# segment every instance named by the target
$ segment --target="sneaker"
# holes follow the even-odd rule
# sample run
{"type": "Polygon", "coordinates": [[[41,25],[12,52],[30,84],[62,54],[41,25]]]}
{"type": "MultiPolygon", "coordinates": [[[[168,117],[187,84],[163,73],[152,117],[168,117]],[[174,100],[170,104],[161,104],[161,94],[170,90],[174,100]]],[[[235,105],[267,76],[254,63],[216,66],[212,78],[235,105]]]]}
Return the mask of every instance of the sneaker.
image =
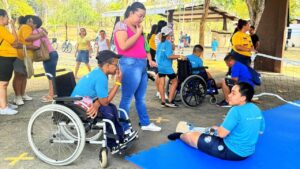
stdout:
{"type": "Polygon", "coordinates": [[[156,97],[160,97],[158,98],[161,99],[160,94],[158,91],[156,94],[156,97]]]}
{"type": "Polygon", "coordinates": [[[8,107],[7,107],[3,109],[0,109],[0,115],[14,115],[18,113],[19,112],[8,107]]]}
{"type": "Polygon", "coordinates": [[[231,106],[230,106],[226,100],[224,100],[222,101],[218,103],[217,102],[217,106],[222,107],[233,107],[231,106]]]}
{"type": "Polygon", "coordinates": [[[8,103],[7,107],[8,105],[8,108],[13,109],[17,109],[19,107],[16,105],[8,103]]]}
{"type": "Polygon", "coordinates": [[[30,101],[34,99],[33,98],[28,96],[27,94],[26,94],[22,96],[22,99],[26,101],[30,101]]]}
{"type": "Polygon", "coordinates": [[[161,131],[161,127],[157,126],[153,123],[150,123],[150,124],[146,126],[142,126],[141,129],[145,131],[161,131]]]}
{"type": "Polygon", "coordinates": [[[169,107],[176,108],[180,106],[178,105],[173,101],[170,103],[171,102],[166,102],[166,105],[169,107]]]}
{"type": "Polygon", "coordinates": [[[138,137],[138,131],[132,130],[130,130],[130,132],[126,134],[124,133],[123,145],[124,144],[126,144],[130,142],[136,138],[138,137]]]}
{"type": "Polygon", "coordinates": [[[166,107],[170,107],[168,105],[167,106],[165,102],[162,102],[161,105],[162,108],[166,107]]]}
{"type": "Polygon", "coordinates": [[[24,105],[24,102],[21,96],[15,96],[15,97],[13,101],[16,105],[21,106],[19,105],[24,105]]]}

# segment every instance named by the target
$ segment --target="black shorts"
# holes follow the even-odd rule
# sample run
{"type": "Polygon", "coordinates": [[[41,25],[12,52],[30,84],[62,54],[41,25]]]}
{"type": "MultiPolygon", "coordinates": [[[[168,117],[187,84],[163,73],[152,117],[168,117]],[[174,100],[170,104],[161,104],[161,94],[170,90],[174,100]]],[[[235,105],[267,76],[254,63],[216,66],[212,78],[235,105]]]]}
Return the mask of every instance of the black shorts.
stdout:
{"type": "Polygon", "coordinates": [[[207,154],[212,155],[212,156],[226,160],[228,160],[237,161],[246,159],[248,157],[242,157],[236,154],[229,149],[225,144],[223,139],[219,137],[216,136],[203,133],[199,138],[198,141],[197,145],[198,149],[206,153],[207,154]]]}
{"type": "Polygon", "coordinates": [[[158,73],[159,77],[163,77],[168,76],[169,79],[171,80],[176,78],[177,76],[177,75],[173,73],[174,74],[162,74],[158,73]]]}
{"type": "Polygon", "coordinates": [[[11,77],[12,77],[13,69],[13,64],[16,58],[17,57],[4,57],[0,56],[0,81],[6,81],[6,82],[10,81],[11,77]]]}

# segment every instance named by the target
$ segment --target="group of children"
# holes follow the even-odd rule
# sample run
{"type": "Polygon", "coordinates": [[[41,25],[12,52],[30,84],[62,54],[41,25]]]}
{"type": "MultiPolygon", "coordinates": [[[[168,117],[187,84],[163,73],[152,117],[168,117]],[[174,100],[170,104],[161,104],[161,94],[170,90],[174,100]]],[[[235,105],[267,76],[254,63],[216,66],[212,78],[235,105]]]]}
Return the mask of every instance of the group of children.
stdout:
{"type": "MultiPolygon", "coordinates": [[[[158,82],[159,80],[158,90],[160,94],[161,98],[161,106],[164,107],[178,107],[178,105],[174,102],[174,98],[178,84],[178,81],[177,76],[174,71],[172,67],[174,58],[175,59],[188,59],[191,64],[192,68],[196,68],[203,67],[203,62],[201,58],[203,53],[203,47],[200,45],[195,45],[193,49],[193,54],[186,56],[186,57],[174,54],[174,45],[171,40],[172,36],[171,38],[172,29],[167,26],[166,26],[162,28],[161,33],[162,33],[161,40],[157,47],[156,52],[156,59],[158,71],[158,82]],[[168,101],[166,101],[165,94],[165,79],[166,75],[170,80],[170,87],[168,92],[166,93],[169,93],[168,97],[168,101]]],[[[201,72],[201,75],[205,76],[204,79],[211,79],[211,75],[207,72],[205,71],[204,73],[199,70],[193,70],[192,74],[200,74],[201,72]]]]}

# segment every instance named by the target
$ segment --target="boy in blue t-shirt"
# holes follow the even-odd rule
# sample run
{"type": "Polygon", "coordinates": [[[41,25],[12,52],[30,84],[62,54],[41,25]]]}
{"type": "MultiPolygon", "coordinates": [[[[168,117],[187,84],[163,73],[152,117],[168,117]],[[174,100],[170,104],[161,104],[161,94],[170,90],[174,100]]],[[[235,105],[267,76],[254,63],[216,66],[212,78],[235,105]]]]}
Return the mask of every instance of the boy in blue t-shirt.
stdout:
{"type": "Polygon", "coordinates": [[[181,57],[178,55],[174,55],[173,50],[173,46],[171,42],[171,37],[170,35],[172,31],[168,26],[164,26],[161,31],[162,35],[161,41],[157,47],[156,54],[156,59],[158,67],[159,85],[159,90],[161,97],[161,106],[164,107],[178,107],[178,105],[173,100],[177,86],[178,80],[177,81],[177,76],[174,71],[172,67],[173,60],[181,57]],[[165,77],[168,76],[171,81],[171,85],[168,98],[168,102],[166,102],[165,97],[165,77]]]}
{"type": "Polygon", "coordinates": [[[219,45],[219,44],[216,38],[214,38],[211,44],[212,52],[211,59],[217,60],[216,59],[216,52],[219,45]]]}
{"type": "Polygon", "coordinates": [[[245,82],[240,82],[234,85],[229,96],[229,104],[233,106],[229,111],[226,116],[221,126],[213,126],[211,130],[211,134],[199,132],[175,133],[169,135],[168,138],[171,140],[179,139],[179,138],[187,144],[204,152],[210,155],[223,159],[236,161],[245,159],[253,154],[254,154],[257,141],[258,141],[259,135],[263,133],[265,128],[265,121],[260,109],[256,105],[251,102],[254,92],[253,86],[245,82]]]}
{"type": "MultiPolygon", "coordinates": [[[[98,66],[88,74],[81,78],[78,83],[75,87],[71,95],[73,97],[84,97],[83,101],[77,101],[74,103],[80,106],[86,110],[87,118],[96,119],[92,121],[95,122],[102,118],[111,120],[114,124],[118,136],[120,141],[125,144],[124,140],[125,141],[133,140],[137,135],[137,131],[125,131],[125,135],[122,127],[118,119],[118,111],[115,105],[110,103],[116,94],[120,86],[121,86],[122,74],[118,66],[118,60],[120,56],[109,50],[105,50],[98,53],[96,58],[98,61],[98,66]],[[116,80],[114,86],[108,92],[108,75],[116,75],[116,80]],[[97,99],[93,101],[96,97],[97,99]]],[[[115,140],[116,139],[108,138],[107,143],[109,148],[117,147],[115,140]]],[[[113,134],[112,126],[106,124],[107,132],[113,134]]]]}
{"type": "MultiPolygon", "coordinates": [[[[189,61],[191,64],[192,68],[196,68],[203,67],[203,60],[201,58],[203,54],[203,47],[200,45],[198,44],[194,46],[193,50],[193,54],[186,56],[186,57],[189,61]]],[[[204,69],[202,70],[193,70],[192,73],[196,75],[201,75],[205,80],[212,79],[212,78],[211,74],[204,69]]]]}
{"type": "Polygon", "coordinates": [[[217,87],[222,89],[224,96],[224,100],[216,104],[219,106],[224,107],[231,107],[228,103],[228,96],[230,92],[231,87],[235,84],[239,82],[245,82],[249,83],[254,89],[254,84],[252,80],[252,76],[247,66],[237,61],[236,62],[234,58],[232,55],[228,54],[224,59],[225,62],[228,67],[232,69],[231,70],[230,78],[226,78],[217,84],[217,87]]]}

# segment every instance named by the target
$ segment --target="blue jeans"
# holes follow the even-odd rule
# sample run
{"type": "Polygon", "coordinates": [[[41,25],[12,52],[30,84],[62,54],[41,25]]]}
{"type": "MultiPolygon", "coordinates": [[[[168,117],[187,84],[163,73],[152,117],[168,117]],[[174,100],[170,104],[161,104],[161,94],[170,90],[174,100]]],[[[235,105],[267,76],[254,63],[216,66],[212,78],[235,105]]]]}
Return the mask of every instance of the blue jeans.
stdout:
{"type": "MultiPolygon", "coordinates": [[[[54,52],[50,52],[49,55],[50,59],[45,61],[43,61],[43,63],[44,69],[46,73],[50,73],[53,77],[56,77],[56,68],[58,60],[58,55],[57,51],[52,51],[54,52]]],[[[51,78],[47,76],[48,79],[52,79],[51,78]]]]}
{"type": "MultiPolygon", "coordinates": [[[[120,108],[124,109],[128,113],[129,113],[131,101],[134,95],[135,99],[135,103],[136,109],[137,110],[140,121],[141,126],[146,126],[150,124],[149,116],[148,115],[145,102],[145,98],[147,87],[147,81],[148,77],[146,69],[147,65],[147,60],[145,59],[138,59],[125,57],[123,56],[120,60],[119,62],[123,77],[122,80],[122,86],[121,90],[122,92],[121,101],[119,107],[120,108]]],[[[127,123],[122,123],[124,130],[127,130],[129,127],[127,123]]]]}

